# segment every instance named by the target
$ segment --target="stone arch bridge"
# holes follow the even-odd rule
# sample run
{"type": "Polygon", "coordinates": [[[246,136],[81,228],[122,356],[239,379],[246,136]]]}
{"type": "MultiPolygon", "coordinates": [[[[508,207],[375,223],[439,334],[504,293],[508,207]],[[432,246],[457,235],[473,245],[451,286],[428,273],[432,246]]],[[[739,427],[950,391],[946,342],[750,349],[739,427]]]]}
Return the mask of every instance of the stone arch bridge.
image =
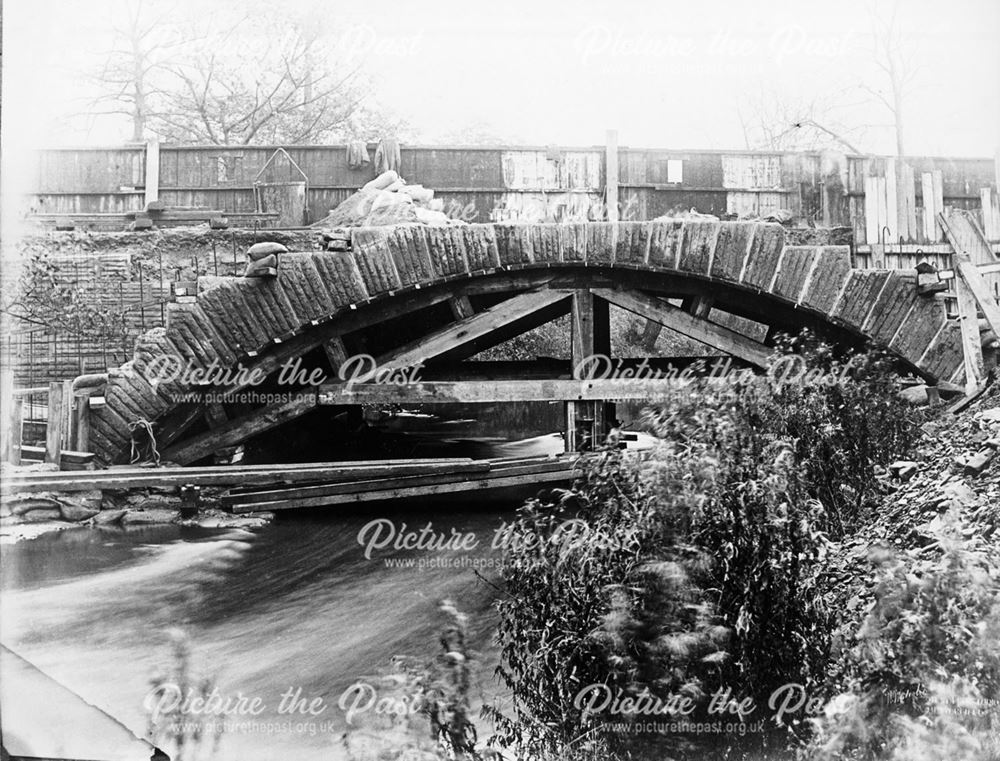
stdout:
{"type": "Polygon", "coordinates": [[[894,353],[906,368],[931,382],[960,382],[964,374],[961,330],[938,299],[918,294],[915,271],[852,269],[849,247],[786,246],[785,230],[778,224],[682,219],[642,222],[530,225],[407,226],[353,229],[350,251],[282,254],[276,277],[201,278],[195,298],[168,306],[166,325],[140,337],[132,361],[109,374],[100,403],[93,399],[89,417],[89,446],[103,464],[129,459],[131,423],[152,422],[162,457],[182,464],[191,463],[311,411],[316,405],[381,401],[511,401],[547,398],[567,400],[568,424],[600,426],[600,384],[583,390],[580,381],[566,381],[566,370],[529,363],[501,363],[495,368],[462,360],[562,314],[572,313],[573,359],[609,350],[608,304],[619,306],[754,366],[766,363],[771,335],[811,327],[841,343],[871,342],[894,353]],[[191,373],[155,383],[169,357],[178,357],[191,369],[245,368],[241,378],[231,377],[227,390],[247,390],[256,378],[270,377],[299,357],[328,362],[327,373],[360,351],[376,357],[381,367],[402,368],[424,363],[426,382],[411,387],[323,385],[256,408],[236,410],[191,394],[206,390],[191,373]],[[768,325],[767,338],[757,341],[712,319],[714,308],[768,325]]]}

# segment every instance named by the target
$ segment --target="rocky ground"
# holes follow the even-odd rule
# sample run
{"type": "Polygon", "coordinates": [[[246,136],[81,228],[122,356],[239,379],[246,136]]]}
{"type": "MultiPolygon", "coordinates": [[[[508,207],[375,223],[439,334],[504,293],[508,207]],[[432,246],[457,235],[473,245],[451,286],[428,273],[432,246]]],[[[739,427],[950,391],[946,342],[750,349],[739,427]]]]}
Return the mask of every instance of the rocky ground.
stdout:
{"type": "Polygon", "coordinates": [[[831,609],[848,611],[848,617],[860,617],[873,598],[874,572],[868,558],[874,548],[890,548],[915,560],[938,556],[942,551],[940,536],[946,521],[955,520],[962,539],[971,543],[983,543],[1000,554],[1000,534],[996,531],[1000,512],[1000,384],[994,384],[983,396],[955,415],[942,410],[922,426],[923,435],[914,459],[895,462],[887,469],[876,471],[884,493],[874,520],[831,547],[824,580],[831,592],[831,609]]]}
{"type": "Polygon", "coordinates": [[[182,499],[175,494],[151,489],[130,492],[92,491],[66,493],[46,492],[9,496],[0,503],[0,545],[33,538],[44,533],[72,528],[93,527],[127,529],[141,526],[175,524],[217,528],[253,528],[265,525],[275,516],[268,512],[234,515],[220,509],[218,497],[222,490],[203,489],[200,509],[195,517],[182,517],[182,499]]]}

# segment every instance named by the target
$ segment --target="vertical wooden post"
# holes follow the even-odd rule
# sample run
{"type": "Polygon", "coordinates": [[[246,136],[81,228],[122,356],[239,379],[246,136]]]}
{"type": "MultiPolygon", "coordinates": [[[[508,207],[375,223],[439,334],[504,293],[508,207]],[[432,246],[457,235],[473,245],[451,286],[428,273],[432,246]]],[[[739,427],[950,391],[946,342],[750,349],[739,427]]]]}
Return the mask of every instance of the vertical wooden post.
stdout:
{"type": "Polygon", "coordinates": [[[158,139],[153,139],[146,142],[145,183],[145,204],[147,208],[150,203],[158,201],[160,162],[160,148],[158,139]]]}
{"type": "Polygon", "coordinates": [[[75,396],[73,436],[72,440],[74,449],[81,452],[85,452],[89,451],[90,418],[90,398],[88,394],[79,394],[75,396]]]}
{"type": "Polygon", "coordinates": [[[65,439],[65,426],[66,416],[64,394],[64,386],[62,382],[57,381],[49,383],[46,433],[46,442],[44,458],[44,462],[59,464],[61,452],[63,448],[65,439]]]}
{"type": "Polygon", "coordinates": [[[63,440],[65,449],[72,449],[76,435],[76,430],[75,399],[73,395],[73,380],[62,380],[64,411],[63,440]]]}
{"type": "Polygon", "coordinates": [[[887,158],[886,163],[886,174],[885,178],[886,198],[885,226],[888,228],[885,243],[896,243],[898,239],[899,223],[900,218],[898,206],[898,200],[897,183],[898,179],[897,170],[897,161],[893,158],[887,158]]]}
{"type": "MultiPolygon", "coordinates": [[[[15,429],[20,432],[20,418],[19,414],[15,417],[13,386],[13,374],[8,365],[0,375],[0,426],[0,462],[13,462],[15,447],[14,443],[15,429]]],[[[20,447],[19,441],[16,450],[19,455],[20,447]]]]}
{"type": "Polygon", "coordinates": [[[605,168],[606,172],[605,185],[605,197],[607,209],[607,219],[611,222],[619,222],[619,186],[618,137],[617,130],[608,130],[606,136],[606,155],[605,168]]]}
{"type": "Polygon", "coordinates": [[[935,200],[933,182],[933,178],[930,172],[925,172],[921,174],[921,185],[923,209],[923,235],[927,242],[934,242],[936,239],[936,214],[942,210],[935,209],[935,200]]]}
{"type": "Polygon", "coordinates": [[[11,400],[11,405],[10,416],[6,422],[9,422],[10,446],[10,451],[7,461],[14,465],[20,465],[21,461],[22,445],[23,419],[23,399],[20,397],[16,397],[11,400]]]}
{"type": "Polygon", "coordinates": [[[331,369],[335,375],[339,372],[343,363],[347,361],[348,357],[347,351],[342,339],[338,336],[334,336],[324,342],[323,347],[329,362],[331,369]]]}
{"type": "Polygon", "coordinates": [[[943,189],[943,175],[942,170],[932,170],[931,175],[935,206],[934,231],[935,236],[933,241],[942,241],[944,237],[943,229],[939,222],[937,215],[944,213],[943,189]]]}
{"type": "Polygon", "coordinates": [[[965,281],[962,277],[956,277],[954,282],[956,291],[963,347],[964,364],[966,381],[965,386],[967,396],[977,392],[981,388],[985,374],[977,310],[977,305],[975,297],[965,281]]]}
{"type": "MultiPolygon", "coordinates": [[[[574,377],[581,362],[594,354],[610,355],[610,334],[609,303],[587,290],[576,290],[573,295],[571,314],[571,361],[574,377]]],[[[572,401],[565,404],[566,420],[565,442],[567,451],[586,451],[600,446],[604,443],[607,415],[613,415],[613,406],[600,401],[572,401]]]]}

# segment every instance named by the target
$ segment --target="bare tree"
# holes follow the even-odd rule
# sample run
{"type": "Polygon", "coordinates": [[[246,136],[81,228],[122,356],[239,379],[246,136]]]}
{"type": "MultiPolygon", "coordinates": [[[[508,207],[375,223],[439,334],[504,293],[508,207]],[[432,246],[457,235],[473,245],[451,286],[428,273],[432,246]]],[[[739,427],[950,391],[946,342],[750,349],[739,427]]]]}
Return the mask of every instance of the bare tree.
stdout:
{"type": "Polygon", "coordinates": [[[872,28],[871,59],[878,84],[864,84],[798,99],[785,93],[763,91],[756,97],[746,99],[737,107],[747,149],[806,150],[833,148],[858,154],[873,130],[885,130],[887,126],[893,129],[897,156],[904,156],[904,108],[906,96],[915,79],[917,70],[912,49],[908,48],[899,17],[899,3],[895,2],[888,17],[883,17],[873,2],[869,12],[872,28]],[[891,123],[872,121],[866,117],[872,110],[872,100],[887,109],[891,123]]]}
{"type": "Polygon", "coordinates": [[[836,103],[837,97],[814,97],[807,99],[797,99],[771,92],[762,91],[756,98],[747,99],[736,107],[743,133],[747,150],[818,150],[827,149],[846,150],[852,153],[861,153],[856,145],[868,129],[867,125],[849,126],[836,117],[839,108],[836,103]]]}
{"type": "Polygon", "coordinates": [[[121,3],[121,12],[114,15],[113,40],[107,56],[93,78],[104,92],[93,101],[90,115],[125,115],[132,121],[132,141],[141,141],[145,139],[147,128],[162,93],[162,77],[184,48],[191,41],[174,34],[174,27],[168,22],[170,9],[159,4],[160,13],[153,15],[141,0],[121,3]]]}
{"type": "Polygon", "coordinates": [[[917,71],[914,51],[907,48],[898,14],[899,1],[893,3],[892,9],[887,19],[880,15],[877,8],[873,4],[870,14],[872,23],[873,57],[875,65],[884,75],[884,84],[881,88],[863,85],[863,89],[888,109],[892,117],[895,131],[896,154],[901,157],[905,155],[904,136],[904,106],[906,96],[914,81],[917,71]]]}
{"type": "Polygon", "coordinates": [[[104,109],[90,114],[121,114],[131,119],[133,140],[142,140],[150,131],[169,141],[231,145],[322,142],[332,139],[381,136],[401,127],[375,105],[363,71],[364,61],[338,61],[323,37],[321,25],[270,10],[259,3],[219,6],[222,12],[213,14],[210,24],[186,29],[172,22],[168,10],[155,17],[140,1],[126,2],[116,30],[114,47],[94,77],[105,91],[97,98],[104,109]]]}

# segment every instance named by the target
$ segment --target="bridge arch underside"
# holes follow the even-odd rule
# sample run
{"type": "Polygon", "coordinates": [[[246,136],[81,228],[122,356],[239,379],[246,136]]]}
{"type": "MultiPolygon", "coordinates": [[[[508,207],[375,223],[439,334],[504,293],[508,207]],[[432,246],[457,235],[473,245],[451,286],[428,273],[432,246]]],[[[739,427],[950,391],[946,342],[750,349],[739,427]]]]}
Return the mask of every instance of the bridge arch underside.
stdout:
{"type": "MultiPolygon", "coordinates": [[[[140,337],[132,361],[109,374],[102,406],[90,410],[90,447],[105,464],[129,459],[130,425],[141,420],[152,422],[163,458],[189,464],[312,411],[317,405],[388,401],[383,390],[370,397],[345,397],[335,371],[346,357],[359,353],[374,355],[382,368],[402,368],[422,363],[423,394],[449,394],[446,383],[478,373],[483,380],[518,376],[538,378],[538,368],[512,365],[470,369],[458,362],[561,315],[572,313],[574,357],[607,349],[601,321],[611,303],[712,347],[707,353],[728,354],[749,365],[760,365],[770,346],[719,324],[718,310],[768,325],[768,335],[808,328],[841,345],[873,344],[889,349],[907,369],[931,382],[960,382],[964,374],[961,332],[955,320],[948,320],[942,301],[918,295],[913,271],[852,269],[848,247],[786,246],[780,225],[669,220],[663,222],[569,225],[362,228],[353,232],[353,251],[283,254],[277,278],[201,278],[195,302],[168,305],[167,324],[140,337]],[[289,398],[259,407],[193,401],[192,392],[211,390],[176,378],[154,383],[166,365],[165,357],[178,357],[188,369],[244,369],[269,378],[261,385],[233,382],[225,391],[279,392],[289,398]],[[297,358],[306,372],[316,368],[334,383],[298,393],[287,385],[277,388],[275,375],[297,358]]],[[[548,366],[553,378],[565,377],[566,369],[548,366]]],[[[410,402],[427,401],[415,391],[410,402]]]]}

